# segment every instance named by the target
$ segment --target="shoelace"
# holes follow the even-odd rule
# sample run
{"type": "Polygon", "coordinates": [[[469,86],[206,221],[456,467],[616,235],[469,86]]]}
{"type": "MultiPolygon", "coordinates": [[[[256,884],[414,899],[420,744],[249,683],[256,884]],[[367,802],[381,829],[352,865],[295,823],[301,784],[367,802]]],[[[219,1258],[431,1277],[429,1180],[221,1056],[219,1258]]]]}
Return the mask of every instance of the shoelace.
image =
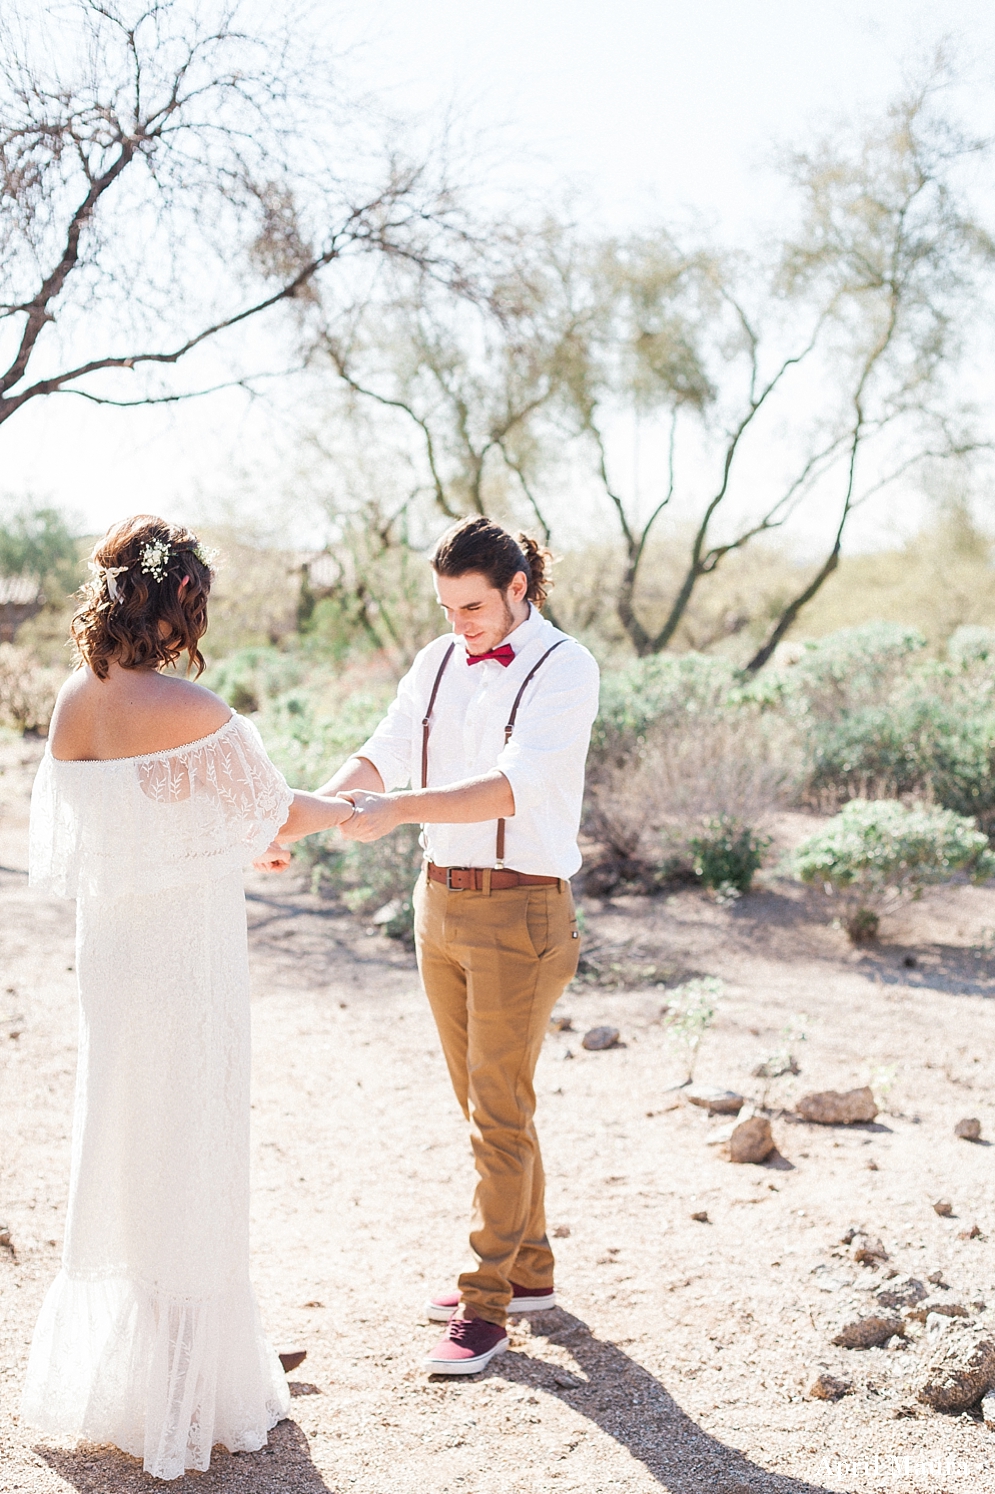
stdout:
{"type": "Polygon", "coordinates": [[[471,1336],[475,1326],[480,1320],[462,1317],[452,1317],[449,1323],[448,1336],[454,1343],[459,1343],[471,1336]]]}

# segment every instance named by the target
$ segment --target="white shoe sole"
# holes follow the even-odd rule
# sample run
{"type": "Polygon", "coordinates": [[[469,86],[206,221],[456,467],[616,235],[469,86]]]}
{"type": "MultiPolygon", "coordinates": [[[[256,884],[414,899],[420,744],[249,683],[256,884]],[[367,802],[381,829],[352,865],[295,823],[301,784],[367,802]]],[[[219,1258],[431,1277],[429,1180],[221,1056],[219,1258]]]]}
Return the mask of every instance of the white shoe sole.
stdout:
{"type": "Polygon", "coordinates": [[[458,1361],[436,1359],[430,1356],[423,1361],[423,1368],[427,1373],[447,1375],[468,1375],[475,1374],[485,1369],[495,1355],[505,1351],[509,1346],[509,1341],[506,1337],[485,1353],[466,1360],[458,1361]]]}
{"type": "MultiPolygon", "coordinates": [[[[538,1298],[521,1297],[513,1300],[506,1309],[509,1315],[515,1315],[544,1310],[556,1306],[555,1293],[538,1298]]],[[[425,1315],[430,1321],[448,1322],[457,1308],[448,1308],[429,1302],[425,1309],[425,1315]]]]}

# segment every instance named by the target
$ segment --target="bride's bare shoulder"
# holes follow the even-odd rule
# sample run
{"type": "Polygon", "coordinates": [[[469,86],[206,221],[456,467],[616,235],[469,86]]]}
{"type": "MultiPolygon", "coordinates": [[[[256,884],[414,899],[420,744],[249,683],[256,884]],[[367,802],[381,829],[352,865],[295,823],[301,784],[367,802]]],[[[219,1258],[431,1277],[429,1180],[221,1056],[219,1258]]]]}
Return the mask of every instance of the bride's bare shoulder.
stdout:
{"type": "Polygon", "coordinates": [[[158,682],[161,688],[160,700],[164,716],[168,715],[171,724],[188,726],[191,734],[186,740],[195,740],[219,730],[233,715],[231,708],[223,699],[207,688],[191,681],[160,676],[158,682]]]}
{"type": "Polygon", "coordinates": [[[122,758],[178,747],[214,734],[232,717],[231,708],[215,693],[190,681],[163,676],[150,670],[113,670],[107,680],[100,681],[86,665],[73,673],[61,689],[49,732],[51,751],[57,759],[84,760],[122,758]]]}

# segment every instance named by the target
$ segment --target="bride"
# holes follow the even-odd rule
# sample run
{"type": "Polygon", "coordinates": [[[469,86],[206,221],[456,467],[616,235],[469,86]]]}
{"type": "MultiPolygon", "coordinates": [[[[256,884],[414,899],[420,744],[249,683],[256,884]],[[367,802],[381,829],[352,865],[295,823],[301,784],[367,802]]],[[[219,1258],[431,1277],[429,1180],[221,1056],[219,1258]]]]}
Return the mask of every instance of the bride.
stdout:
{"type": "Polygon", "coordinates": [[[113,527],[94,550],[91,581],[71,627],[80,665],[61,690],[32,798],[30,861],[32,886],[77,900],[77,963],[81,1017],[68,1213],[62,1268],[45,1298],[32,1343],[22,1404],[24,1419],[49,1434],[112,1444],[144,1460],[145,1471],[165,1480],[207,1468],[214,1443],[235,1451],[257,1451],[290,1404],[282,1367],[263,1335],[249,1275],[249,984],[242,870],[254,860],[266,865],[266,847],[336,825],[353,813],[349,801],[293,792],[267,758],[256,729],[209,690],[162,670],[185,654],[200,674],[212,570],[194,534],[144,514],[113,527]]]}

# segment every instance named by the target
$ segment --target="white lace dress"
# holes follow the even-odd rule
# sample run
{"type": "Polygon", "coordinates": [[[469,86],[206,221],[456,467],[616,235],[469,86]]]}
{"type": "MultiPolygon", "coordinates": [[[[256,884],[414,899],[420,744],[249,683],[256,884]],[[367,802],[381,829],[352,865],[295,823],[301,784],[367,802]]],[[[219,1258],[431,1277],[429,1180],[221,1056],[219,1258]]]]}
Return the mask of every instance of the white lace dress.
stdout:
{"type": "Polygon", "coordinates": [[[77,900],[77,963],[81,1016],[68,1214],[62,1268],[46,1296],[33,1339],[22,1403],[24,1419],[49,1434],[111,1443],[144,1460],[145,1471],[165,1480],[208,1467],[213,1443],[235,1451],[258,1450],[290,1404],[280,1363],[263,1336],[249,1276],[249,987],[242,869],[267,846],[287,815],[292,795],[250,723],[234,714],[217,733],[174,750],[112,761],[63,762],[46,751],[32,796],[30,861],[32,886],[77,900]]]}

